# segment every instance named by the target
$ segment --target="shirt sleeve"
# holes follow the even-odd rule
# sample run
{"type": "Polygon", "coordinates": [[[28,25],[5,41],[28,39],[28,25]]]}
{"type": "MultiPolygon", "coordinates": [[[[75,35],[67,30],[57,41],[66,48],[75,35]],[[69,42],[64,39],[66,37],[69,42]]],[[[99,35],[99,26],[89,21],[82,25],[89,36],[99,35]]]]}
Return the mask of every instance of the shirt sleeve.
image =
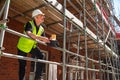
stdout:
{"type": "Polygon", "coordinates": [[[30,23],[28,22],[27,22],[24,29],[26,33],[26,31],[31,31],[32,33],[32,27],[30,23]]]}

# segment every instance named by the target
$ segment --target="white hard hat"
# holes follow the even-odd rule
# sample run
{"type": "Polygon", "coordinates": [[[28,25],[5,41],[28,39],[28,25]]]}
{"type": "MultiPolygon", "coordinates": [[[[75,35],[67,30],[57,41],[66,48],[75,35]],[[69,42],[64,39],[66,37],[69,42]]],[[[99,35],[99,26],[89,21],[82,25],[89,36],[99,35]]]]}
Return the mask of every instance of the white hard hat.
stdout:
{"type": "Polygon", "coordinates": [[[41,10],[37,9],[32,12],[32,17],[34,17],[40,14],[43,15],[45,15],[41,10]]]}

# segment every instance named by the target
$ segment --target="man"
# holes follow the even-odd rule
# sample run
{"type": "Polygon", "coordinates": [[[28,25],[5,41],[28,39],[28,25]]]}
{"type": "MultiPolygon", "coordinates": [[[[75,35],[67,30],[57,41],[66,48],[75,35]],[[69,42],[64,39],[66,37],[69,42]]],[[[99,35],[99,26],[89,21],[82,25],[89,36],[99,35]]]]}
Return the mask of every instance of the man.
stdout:
{"type": "MultiPolygon", "coordinates": [[[[36,40],[39,40],[44,42],[49,43],[49,39],[45,37],[42,37],[42,34],[44,34],[44,29],[41,25],[42,22],[43,24],[45,16],[43,12],[38,9],[37,9],[33,11],[32,16],[33,20],[26,23],[24,27],[24,34],[28,35],[30,38],[33,38],[31,39],[29,39],[24,37],[20,37],[20,38],[17,45],[18,51],[18,55],[25,56],[27,56],[27,53],[31,53],[31,55],[36,57],[38,59],[43,59],[44,57],[43,53],[41,53],[39,48],[38,48],[36,44],[37,44],[36,40]]],[[[26,60],[20,60],[19,58],[19,80],[23,80],[25,73],[26,60]]],[[[37,61],[36,66],[35,79],[33,80],[40,80],[40,75],[41,77],[42,73],[43,64],[38,62],[37,61]]]]}

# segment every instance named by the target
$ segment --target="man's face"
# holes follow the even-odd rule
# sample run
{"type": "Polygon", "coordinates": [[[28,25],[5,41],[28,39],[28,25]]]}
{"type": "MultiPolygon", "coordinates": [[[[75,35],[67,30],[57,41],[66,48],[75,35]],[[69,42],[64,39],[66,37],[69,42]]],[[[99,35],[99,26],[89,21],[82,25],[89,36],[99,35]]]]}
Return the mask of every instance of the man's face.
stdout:
{"type": "Polygon", "coordinates": [[[36,16],[35,20],[36,18],[36,23],[39,24],[43,23],[44,21],[45,16],[43,15],[40,15],[36,16]]]}

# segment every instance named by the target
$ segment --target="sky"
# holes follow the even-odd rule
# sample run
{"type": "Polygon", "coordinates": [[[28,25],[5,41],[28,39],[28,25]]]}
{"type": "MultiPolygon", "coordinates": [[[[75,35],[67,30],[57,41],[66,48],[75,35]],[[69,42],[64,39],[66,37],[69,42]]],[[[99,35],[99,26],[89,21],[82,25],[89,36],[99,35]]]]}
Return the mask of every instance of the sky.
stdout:
{"type": "MultiPolygon", "coordinates": [[[[114,4],[114,12],[117,18],[120,20],[120,0],[113,0],[114,4]]],[[[115,28],[116,32],[119,32],[120,34],[120,26],[117,26],[116,24],[115,28]]]]}
{"type": "Polygon", "coordinates": [[[120,20],[120,0],[113,0],[114,2],[115,15],[118,17],[119,17],[120,20]]]}

